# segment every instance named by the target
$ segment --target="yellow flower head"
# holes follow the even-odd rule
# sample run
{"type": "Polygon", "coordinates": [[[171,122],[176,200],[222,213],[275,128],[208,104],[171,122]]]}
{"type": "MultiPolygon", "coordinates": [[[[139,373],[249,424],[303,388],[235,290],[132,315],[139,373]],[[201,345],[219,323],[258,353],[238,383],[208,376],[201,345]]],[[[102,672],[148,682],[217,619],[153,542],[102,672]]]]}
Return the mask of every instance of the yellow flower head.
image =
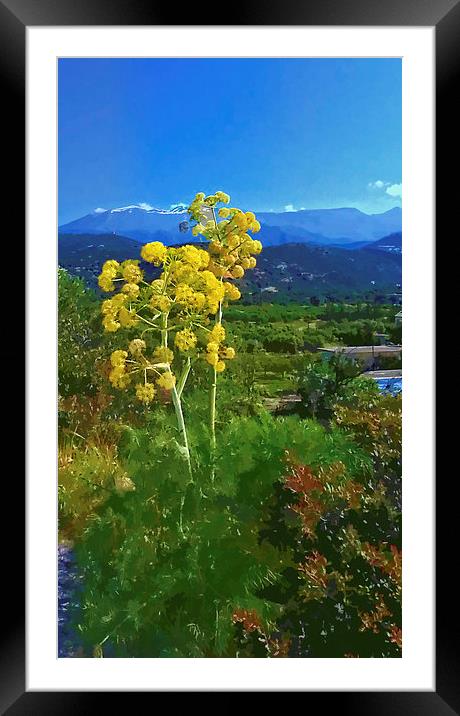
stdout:
{"type": "Polygon", "coordinates": [[[215,366],[215,370],[219,373],[224,371],[225,369],[225,362],[219,359],[215,366]]]}
{"type": "Polygon", "coordinates": [[[176,382],[176,378],[170,371],[166,371],[156,381],[158,386],[166,390],[172,390],[174,387],[176,382]]]}
{"type": "Polygon", "coordinates": [[[140,339],[133,339],[129,344],[129,352],[134,356],[139,356],[146,348],[146,344],[144,340],[140,339]]]}
{"type": "Polygon", "coordinates": [[[243,266],[239,265],[237,265],[232,269],[231,274],[233,278],[238,279],[243,277],[245,272],[243,266]]]}
{"type": "Polygon", "coordinates": [[[166,347],[162,346],[158,346],[153,353],[154,361],[157,363],[166,363],[170,364],[174,359],[174,355],[173,351],[166,347]]]}
{"type": "Polygon", "coordinates": [[[214,342],[218,344],[222,343],[225,339],[225,328],[220,324],[216,324],[210,332],[209,337],[209,342],[214,342]]]}
{"type": "Polygon", "coordinates": [[[120,264],[115,260],[107,260],[103,265],[102,269],[102,273],[106,274],[111,277],[114,278],[117,274],[120,267],[120,264]]]}
{"type": "Polygon", "coordinates": [[[212,367],[216,367],[216,366],[219,361],[218,354],[215,352],[208,352],[205,357],[205,359],[212,367]]]}
{"type": "Polygon", "coordinates": [[[105,292],[110,292],[115,290],[115,286],[110,275],[106,273],[102,272],[98,278],[98,284],[101,289],[105,292]]]}
{"type": "Polygon", "coordinates": [[[235,358],[235,352],[234,348],[230,347],[227,347],[224,352],[223,355],[224,358],[230,360],[235,358]]]}
{"type": "Polygon", "coordinates": [[[219,191],[217,192],[216,192],[215,196],[218,202],[222,202],[223,203],[228,204],[230,200],[230,196],[224,192],[223,191],[219,191]]]}
{"type": "Polygon", "coordinates": [[[125,295],[126,294],[129,299],[134,300],[139,296],[139,292],[140,292],[139,286],[135,283],[127,283],[123,286],[122,291],[125,295]]]}
{"type": "Polygon", "coordinates": [[[226,282],[224,282],[223,287],[224,285],[225,294],[226,298],[233,301],[238,300],[241,296],[241,294],[239,290],[234,284],[226,282]]]}
{"type": "Polygon", "coordinates": [[[209,261],[209,254],[205,250],[199,249],[194,246],[190,245],[185,245],[179,249],[179,256],[183,261],[191,266],[196,269],[204,268],[208,265],[209,261]]]}
{"type": "Polygon", "coordinates": [[[197,337],[190,329],[186,328],[177,332],[175,338],[175,344],[180,351],[187,351],[194,348],[197,342],[197,337]]]}
{"type": "Polygon", "coordinates": [[[118,318],[121,325],[126,328],[129,328],[135,325],[138,321],[138,319],[135,311],[126,309],[128,308],[122,306],[119,311],[118,318]]]}
{"type": "Polygon", "coordinates": [[[167,249],[163,243],[156,241],[145,244],[141,250],[141,255],[143,259],[147,262],[154,264],[155,266],[159,266],[165,261],[167,254],[167,249]]]}
{"type": "Polygon", "coordinates": [[[151,403],[155,395],[155,389],[153,384],[149,383],[143,384],[140,383],[136,385],[136,397],[142,402],[146,404],[151,403]]]}
{"type": "Polygon", "coordinates": [[[169,312],[171,305],[171,300],[168,296],[164,295],[153,295],[148,305],[155,311],[158,310],[164,313],[169,312]]]}
{"type": "Polygon", "coordinates": [[[143,273],[139,267],[135,262],[128,261],[124,263],[122,271],[123,278],[129,283],[139,284],[143,277],[143,273]]]}
{"type": "Polygon", "coordinates": [[[127,351],[123,350],[115,350],[111,355],[110,360],[113,367],[124,366],[128,355],[127,351]]]}
{"type": "Polygon", "coordinates": [[[122,325],[111,316],[108,316],[103,319],[103,323],[104,329],[108,332],[116,332],[120,327],[122,325]]]}
{"type": "Polygon", "coordinates": [[[113,368],[109,375],[109,379],[112,385],[117,388],[122,389],[126,388],[130,382],[130,376],[126,374],[125,365],[121,364],[114,367],[113,368]]]}

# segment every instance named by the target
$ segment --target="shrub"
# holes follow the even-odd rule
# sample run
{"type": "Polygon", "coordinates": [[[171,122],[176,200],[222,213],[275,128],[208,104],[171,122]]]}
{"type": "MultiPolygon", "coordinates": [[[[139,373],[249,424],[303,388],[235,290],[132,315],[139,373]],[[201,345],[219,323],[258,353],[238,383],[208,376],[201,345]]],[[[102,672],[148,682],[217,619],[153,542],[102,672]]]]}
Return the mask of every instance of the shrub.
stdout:
{"type": "Polygon", "coordinates": [[[75,618],[88,652],[97,646],[108,656],[235,656],[238,649],[238,615],[245,611],[256,614],[267,635],[273,630],[283,608],[282,602],[262,596],[264,587],[276,585],[286,567],[294,568],[291,548],[281,547],[260,534],[273,506],[276,485],[282,475],[287,444],[315,465],[331,464],[340,459],[352,473],[364,474],[369,468],[369,461],[362,451],[354,449],[348,438],[336,430],[328,435],[319,425],[294,418],[276,420],[267,414],[258,418],[234,418],[224,430],[218,443],[214,472],[210,469],[211,459],[208,438],[201,425],[188,421],[193,446],[194,481],[184,472],[179,443],[175,442],[174,423],[167,423],[159,413],[147,430],[127,429],[120,449],[122,464],[135,486],[135,491],[109,497],[99,514],[89,523],[77,548],[77,557],[83,573],[85,587],[81,613],[75,618]]]}

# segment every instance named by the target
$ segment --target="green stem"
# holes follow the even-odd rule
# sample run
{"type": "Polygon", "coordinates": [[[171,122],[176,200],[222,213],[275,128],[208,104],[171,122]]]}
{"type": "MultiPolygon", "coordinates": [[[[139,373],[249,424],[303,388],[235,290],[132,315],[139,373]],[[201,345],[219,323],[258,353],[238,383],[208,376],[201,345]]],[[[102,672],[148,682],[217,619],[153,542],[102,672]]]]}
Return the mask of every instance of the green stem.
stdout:
{"type": "MultiPolygon", "coordinates": [[[[214,366],[213,371],[213,380],[210,393],[210,418],[211,440],[211,449],[214,454],[216,447],[216,433],[215,429],[216,415],[216,406],[217,384],[217,372],[214,366]]],[[[217,325],[222,323],[222,303],[219,301],[219,308],[216,315],[215,324],[217,325]]]]}
{"type": "MultiPolygon", "coordinates": [[[[175,385],[172,390],[172,399],[175,411],[179,429],[182,435],[183,443],[184,448],[189,471],[190,479],[193,483],[190,452],[185,424],[180,396],[186,381],[181,379],[182,386],[179,394],[175,385]]],[[[167,349],[168,337],[168,313],[162,313],[162,323],[161,332],[162,346],[167,349]]]]}
{"type": "Polygon", "coordinates": [[[191,366],[191,361],[190,357],[188,357],[184,368],[178,383],[177,390],[178,396],[180,398],[184,388],[190,372],[191,366]]]}
{"type": "Polygon", "coordinates": [[[184,449],[185,449],[186,456],[190,477],[190,479],[193,483],[192,475],[192,471],[189,446],[185,423],[182,408],[180,397],[179,396],[175,385],[172,390],[172,398],[180,431],[182,435],[184,449]]]}

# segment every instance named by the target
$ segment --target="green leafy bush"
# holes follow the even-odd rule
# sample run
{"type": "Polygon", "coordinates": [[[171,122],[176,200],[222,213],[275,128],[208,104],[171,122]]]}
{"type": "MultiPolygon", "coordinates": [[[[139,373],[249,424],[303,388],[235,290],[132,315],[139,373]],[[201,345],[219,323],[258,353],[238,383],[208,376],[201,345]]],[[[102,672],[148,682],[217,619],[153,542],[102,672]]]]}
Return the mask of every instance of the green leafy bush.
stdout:
{"type": "Polygon", "coordinates": [[[135,490],[109,497],[99,514],[87,526],[76,552],[84,580],[82,611],[75,619],[87,649],[100,648],[109,656],[235,656],[239,648],[235,623],[241,610],[256,613],[268,634],[272,631],[283,610],[283,603],[263,596],[263,588],[277,584],[286,568],[293,567],[292,549],[278,546],[269,537],[261,538],[261,530],[268,520],[275,496],[275,486],[282,477],[287,446],[314,465],[331,464],[339,460],[354,474],[364,475],[370,468],[369,459],[338,430],[327,433],[317,424],[293,418],[276,420],[267,414],[257,418],[234,418],[221,433],[212,471],[208,436],[202,426],[189,421],[195,480],[189,479],[173,422],[158,413],[146,430],[127,429],[120,447],[121,463],[135,485],[135,490]]]}

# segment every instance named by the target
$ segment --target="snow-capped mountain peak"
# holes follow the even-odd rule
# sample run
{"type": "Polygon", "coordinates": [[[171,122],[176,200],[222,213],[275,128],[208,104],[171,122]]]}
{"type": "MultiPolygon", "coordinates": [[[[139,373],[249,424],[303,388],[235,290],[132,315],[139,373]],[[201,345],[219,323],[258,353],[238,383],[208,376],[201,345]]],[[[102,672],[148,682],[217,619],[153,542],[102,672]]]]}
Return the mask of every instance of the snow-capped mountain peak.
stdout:
{"type": "MultiPolygon", "coordinates": [[[[110,211],[110,213],[119,213],[126,212],[131,213],[134,211],[139,211],[147,213],[162,214],[181,214],[186,212],[187,208],[186,204],[179,204],[171,205],[169,209],[164,209],[152,206],[147,203],[143,202],[138,204],[133,204],[122,207],[113,208],[109,210],[103,210],[106,211],[110,211]]],[[[101,213],[101,209],[94,209],[95,213],[101,213]]]]}

